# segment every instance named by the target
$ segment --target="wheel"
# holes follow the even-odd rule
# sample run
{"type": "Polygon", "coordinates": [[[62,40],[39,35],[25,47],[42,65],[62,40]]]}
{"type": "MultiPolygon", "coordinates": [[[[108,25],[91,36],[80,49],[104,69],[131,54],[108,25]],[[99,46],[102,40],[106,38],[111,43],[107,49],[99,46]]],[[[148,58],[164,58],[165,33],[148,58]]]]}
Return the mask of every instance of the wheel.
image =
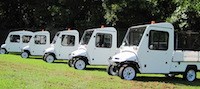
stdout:
{"type": "Polygon", "coordinates": [[[175,76],[175,74],[165,74],[166,77],[170,78],[174,78],[175,76]]]}
{"type": "Polygon", "coordinates": [[[55,59],[55,57],[53,55],[49,54],[47,54],[44,60],[48,63],[53,63],[55,59]]]}
{"type": "Polygon", "coordinates": [[[44,54],[42,59],[43,59],[44,62],[47,55],[46,53],[44,54]]]}
{"type": "Polygon", "coordinates": [[[7,53],[6,49],[2,48],[1,50],[0,48],[0,54],[6,54],[7,53]]]}
{"type": "Polygon", "coordinates": [[[68,66],[71,67],[73,66],[73,60],[70,59],[68,62],[68,66]]]}
{"type": "Polygon", "coordinates": [[[28,58],[29,57],[29,53],[25,51],[26,52],[22,52],[21,55],[22,58],[28,58]]]}
{"type": "Polygon", "coordinates": [[[183,78],[187,81],[191,82],[195,80],[196,78],[196,71],[194,69],[190,68],[191,69],[187,69],[183,76],[183,78]]]}
{"type": "Polygon", "coordinates": [[[79,59],[75,61],[74,66],[75,69],[82,70],[86,68],[86,64],[84,60],[80,59],[79,59]]]}
{"type": "Polygon", "coordinates": [[[118,70],[117,69],[114,65],[109,65],[107,69],[107,73],[110,75],[114,76],[117,75],[118,70]]]}
{"type": "Polygon", "coordinates": [[[122,78],[120,79],[131,80],[135,79],[136,76],[136,72],[135,68],[129,65],[126,65],[126,64],[122,66],[119,71],[119,76],[122,78]]]}

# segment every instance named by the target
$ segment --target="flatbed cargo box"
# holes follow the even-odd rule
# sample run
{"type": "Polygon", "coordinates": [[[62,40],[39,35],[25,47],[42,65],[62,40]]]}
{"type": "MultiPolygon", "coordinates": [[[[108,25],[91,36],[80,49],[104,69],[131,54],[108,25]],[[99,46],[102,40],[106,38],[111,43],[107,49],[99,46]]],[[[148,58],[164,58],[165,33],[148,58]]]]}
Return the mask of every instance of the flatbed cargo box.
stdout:
{"type": "Polygon", "coordinates": [[[176,62],[195,62],[200,61],[200,52],[198,51],[188,51],[176,50],[174,53],[173,61],[176,62]]]}

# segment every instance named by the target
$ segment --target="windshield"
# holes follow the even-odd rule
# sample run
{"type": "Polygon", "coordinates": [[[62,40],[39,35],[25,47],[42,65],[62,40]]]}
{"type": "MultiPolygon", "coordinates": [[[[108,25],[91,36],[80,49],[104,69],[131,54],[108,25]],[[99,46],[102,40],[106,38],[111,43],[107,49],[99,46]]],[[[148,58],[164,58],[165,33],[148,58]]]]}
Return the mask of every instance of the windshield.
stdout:
{"type": "Polygon", "coordinates": [[[132,45],[138,46],[143,35],[144,31],[146,27],[145,25],[144,27],[130,28],[129,29],[126,34],[125,39],[124,37],[123,44],[126,46],[134,46],[132,45]]]}
{"type": "Polygon", "coordinates": [[[59,31],[58,34],[57,32],[53,39],[52,44],[55,44],[58,37],[60,33],[59,31]]]}
{"type": "Polygon", "coordinates": [[[94,30],[90,31],[85,31],[85,32],[82,37],[81,42],[80,44],[83,45],[87,45],[92,35],[93,31],[94,30]]]}

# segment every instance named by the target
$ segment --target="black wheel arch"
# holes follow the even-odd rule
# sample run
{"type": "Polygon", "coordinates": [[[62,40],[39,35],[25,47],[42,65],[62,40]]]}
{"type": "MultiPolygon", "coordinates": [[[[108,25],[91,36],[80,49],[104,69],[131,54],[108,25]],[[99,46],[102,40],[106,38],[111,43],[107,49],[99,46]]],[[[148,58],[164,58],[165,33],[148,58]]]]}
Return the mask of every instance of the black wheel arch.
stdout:
{"type": "MultiPolygon", "coordinates": [[[[49,53],[45,53],[44,55],[46,58],[46,55],[52,55],[55,59],[56,60],[57,59],[55,53],[51,52],[47,52],[49,53]]],[[[43,58],[44,58],[44,57],[43,56],[43,58]]]]}
{"type": "Polygon", "coordinates": [[[28,50],[24,50],[24,52],[27,52],[30,56],[31,54],[29,50],[28,50]]]}
{"type": "Polygon", "coordinates": [[[187,71],[189,69],[194,69],[197,73],[198,70],[196,65],[187,65],[186,69],[184,70],[187,71]]]}
{"type": "Polygon", "coordinates": [[[126,64],[131,66],[135,68],[137,73],[140,73],[139,69],[140,67],[138,63],[133,61],[126,61],[121,63],[120,62],[120,67],[121,67],[126,64]]]}
{"type": "Polygon", "coordinates": [[[8,52],[6,48],[0,48],[3,49],[7,52],[5,53],[9,53],[8,52]]]}
{"type": "Polygon", "coordinates": [[[84,56],[78,56],[71,58],[76,60],[78,58],[83,59],[81,60],[85,61],[86,65],[90,65],[89,62],[88,58],[84,56]]]}

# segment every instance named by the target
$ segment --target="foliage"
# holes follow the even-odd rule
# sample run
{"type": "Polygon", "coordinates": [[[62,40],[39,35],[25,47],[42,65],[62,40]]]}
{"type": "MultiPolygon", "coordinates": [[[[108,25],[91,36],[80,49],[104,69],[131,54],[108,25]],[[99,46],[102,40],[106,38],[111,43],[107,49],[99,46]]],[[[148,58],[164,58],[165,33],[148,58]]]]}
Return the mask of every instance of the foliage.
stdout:
{"type": "Polygon", "coordinates": [[[144,24],[148,23],[153,20],[157,22],[161,22],[166,21],[170,22],[174,24],[176,28],[183,30],[191,30],[198,31],[199,27],[198,24],[200,20],[200,4],[199,0],[140,0],[44,0],[2,0],[0,2],[0,28],[6,29],[21,28],[58,28],[62,27],[63,28],[68,27],[82,29],[98,27],[102,24],[105,24],[109,26],[114,26],[122,28],[127,28],[130,26],[138,24],[144,24]]]}
{"type": "Polygon", "coordinates": [[[176,4],[172,2],[174,1],[158,0],[114,0],[116,1],[105,0],[103,4],[103,6],[106,12],[105,17],[105,18],[109,24],[116,25],[119,27],[126,27],[126,28],[135,24],[138,24],[151,23],[149,22],[153,20],[158,21],[165,21],[167,17],[169,17],[173,12],[175,9],[176,4]]]}
{"type": "Polygon", "coordinates": [[[178,28],[182,30],[188,30],[199,31],[200,27],[199,28],[200,18],[200,4],[199,0],[175,0],[175,4],[176,2],[178,6],[177,5],[176,9],[172,15],[172,16],[167,19],[170,22],[174,23],[176,26],[178,28]]]}
{"type": "Polygon", "coordinates": [[[99,27],[99,24],[104,23],[104,20],[102,20],[103,16],[103,9],[101,5],[103,1],[89,0],[78,0],[80,1],[71,0],[65,1],[67,0],[49,0],[45,1],[41,0],[11,0],[7,1],[3,0],[5,1],[0,1],[0,18],[2,26],[1,27],[10,29],[13,28],[33,28],[60,27],[77,27],[82,28],[91,26],[93,27],[98,25],[99,27]]]}

